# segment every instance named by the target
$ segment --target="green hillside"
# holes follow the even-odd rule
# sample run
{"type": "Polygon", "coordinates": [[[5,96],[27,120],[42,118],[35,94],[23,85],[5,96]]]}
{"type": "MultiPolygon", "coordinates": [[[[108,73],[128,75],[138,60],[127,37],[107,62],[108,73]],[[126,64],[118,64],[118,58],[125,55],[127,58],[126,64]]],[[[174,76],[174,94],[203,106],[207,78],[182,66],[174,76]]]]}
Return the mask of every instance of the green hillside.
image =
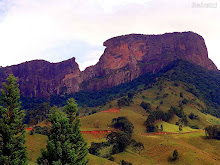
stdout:
{"type": "MultiPolygon", "coordinates": [[[[88,144],[88,148],[90,147],[92,142],[98,143],[102,142],[106,142],[107,133],[97,132],[104,130],[116,130],[111,126],[112,119],[122,116],[126,117],[134,126],[134,130],[131,138],[142,143],[145,149],[140,154],[134,151],[132,146],[129,145],[124,152],[111,155],[113,161],[111,161],[106,158],[89,154],[89,164],[93,165],[112,164],[119,164],[123,160],[130,162],[134,165],[147,164],[214,164],[212,165],[220,164],[220,155],[219,151],[220,145],[220,140],[208,139],[205,135],[203,128],[209,125],[220,125],[220,119],[208,114],[204,113],[204,109],[207,109],[206,101],[201,97],[194,94],[188,90],[188,84],[183,82],[172,81],[165,79],[158,79],[146,87],[138,86],[136,92],[133,92],[134,95],[130,101],[129,106],[121,105],[119,112],[113,113],[107,110],[114,108],[118,108],[118,101],[124,97],[129,97],[126,93],[123,97],[119,97],[112,100],[103,105],[94,107],[80,107],[81,127],[81,131],[98,131],[96,132],[84,132],[83,135],[88,144]],[[145,123],[150,113],[139,105],[143,102],[149,103],[151,107],[151,111],[163,111],[164,113],[168,112],[171,106],[178,107],[181,105],[188,121],[188,125],[183,125],[182,131],[179,130],[179,126],[175,124],[180,121],[181,118],[176,115],[172,116],[168,122],[159,120],[153,124],[159,127],[163,124],[163,134],[159,129],[158,133],[147,133],[145,123]],[[179,154],[179,159],[175,161],[172,160],[172,154],[175,149],[177,149],[179,154]],[[188,118],[192,112],[197,117],[192,119],[188,118]],[[196,125],[198,129],[194,129],[196,125]]],[[[28,154],[30,162],[34,163],[40,152],[40,148],[45,148],[46,142],[46,136],[35,134],[33,135],[27,135],[28,154]]],[[[106,152],[104,148],[101,152],[106,152]]],[[[44,126],[42,122],[40,126],[44,126]]]]}

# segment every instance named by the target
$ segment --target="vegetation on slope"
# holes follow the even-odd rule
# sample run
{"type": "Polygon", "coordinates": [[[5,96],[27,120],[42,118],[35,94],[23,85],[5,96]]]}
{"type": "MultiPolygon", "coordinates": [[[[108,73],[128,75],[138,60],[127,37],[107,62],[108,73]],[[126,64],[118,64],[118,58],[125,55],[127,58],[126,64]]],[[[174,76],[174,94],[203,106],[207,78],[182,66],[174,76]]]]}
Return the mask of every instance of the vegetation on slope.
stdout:
{"type": "Polygon", "coordinates": [[[220,117],[220,71],[209,71],[199,66],[197,66],[187,61],[180,60],[176,60],[165,67],[160,71],[155,74],[151,73],[147,73],[142,75],[138,78],[130,82],[122,84],[118,86],[111,88],[98,91],[88,92],[90,91],[81,91],[73,95],[57,96],[53,96],[48,100],[40,98],[32,99],[22,97],[23,104],[22,105],[24,109],[29,109],[31,110],[36,109],[37,103],[50,102],[50,105],[64,106],[67,99],[71,97],[74,97],[78,104],[83,107],[93,107],[101,105],[103,106],[108,102],[126,95],[129,93],[139,92],[145,89],[151,88],[154,83],[161,80],[174,81],[178,84],[184,84],[185,90],[191,93],[204,101],[207,107],[202,110],[204,113],[208,113],[217,117],[220,117]]]}

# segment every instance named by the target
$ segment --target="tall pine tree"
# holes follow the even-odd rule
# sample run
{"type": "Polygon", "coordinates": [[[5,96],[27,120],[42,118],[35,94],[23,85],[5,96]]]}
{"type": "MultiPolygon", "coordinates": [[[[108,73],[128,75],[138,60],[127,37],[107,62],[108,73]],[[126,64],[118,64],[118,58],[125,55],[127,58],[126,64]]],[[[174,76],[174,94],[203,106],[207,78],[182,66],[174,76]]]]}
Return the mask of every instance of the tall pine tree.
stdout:
{"type": "Polygon", "coordinates": [[[74,99],[68,99],[67,104],[64,108],[65,112],[61,112],[63,111],[56,109],[58,108],[53,109],[49,116],[49,120],[52,124],[52,127],[48,136],[47,149],[46,151],[44,150],[41,151],[41,156],[38,158],[37,163],[42,165],[47,164],[51,165],[54,164],[59,165],[63,164],[78,165],[86,165],[88,161],[86,160],[86,156],[88,152],[86,147],[86,143],[83,138],[80,129],[80,121],[77,116],[77,104],[76,104],[74,99]]]}
{"type": "Polygon", "coordinates": [[[24,147],[25,139],[25,125],[22,124],[22,120],[23,120],[25,115],[23,111],[20,110],[20,103],[19,101],[20,97],[20,93],[19,86],[17,82],[17,80],[13,75],[9,75],[9,77],[7,78],[5,83],[3,83],[3,89],[1,90],[0,103],[0,117],[1,115],[0,122],[0,132],[1,138],[0,136],[1,141],[0,148],[1,146],[0,155],[0,164],[13,165],[23,165],[27,164],[27,153],[25,145],[24,147]]]}

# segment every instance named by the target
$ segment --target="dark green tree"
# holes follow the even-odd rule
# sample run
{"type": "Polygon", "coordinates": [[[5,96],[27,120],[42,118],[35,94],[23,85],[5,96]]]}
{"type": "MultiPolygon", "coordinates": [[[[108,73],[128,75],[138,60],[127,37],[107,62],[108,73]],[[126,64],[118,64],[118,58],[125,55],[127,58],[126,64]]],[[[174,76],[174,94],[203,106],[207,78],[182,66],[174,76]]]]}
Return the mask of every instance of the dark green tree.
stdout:
{"type": "Polygon", "coordinates": [[[216,139],[220,140],[220,126],[219,125],[215,125],[211,126],[212,125],[208,126],[205,128],[205,133],[208,138],[212,139],[216,139]]]}
{"type": "Polygon", "coordinates": [[[177,160],[179,158],[178,151],[175,149],[173,153],[173,160],[177,160]]]}
{"type": "Polygon", "coordinates": [[[147,113],[148,111],[148,113],[152,111],[150,103],[145,102],[143,101],[140,105],[142,108],[146,110],[147,113]]]}
{"type": "Polygon", "coordinates": [[[180,97],[183,98],[183,94],[184,93],[180,92],[180,97]]]}
{"type": "Polygon", "coordinates": [[[7,78],[5,83],[3,83],[3,89],[1,90],[0,103],[0,133],[2,141],[1,143],[0,158],[0,164],[5,165],[3,164],[14,165],[22,165],[27,164],[27,153],[25,145],[24,147],[25,139],[25,128],[26,126],[22,124],[25,115],[23,111],[20,110],[20,103],[19,101],[20,97],[20,93],[19,86],[17,82],[17,79],[13,76],[15,75],[9,75],[9,77],[7,78]]]}
{"type": "Polygon", "coordinates": [[[111,144],[113,145],[112,151],[112,155],[113,154],[119,153],[124,151],[129,144],[130,140],[130,136],[126,133],[121,131],[117,132],[114,132],[110,133],[107,137],[107,141],[111,144]]]}
{"type": "Polygon", "coordinates": [[[112,124],[114,128],[119,129],[124,132],[127,133],[131,138],[131,136],[133,132],[134,127],[132,123],[125,117],[121,116],[123,117],[113,118],[112,120],[112,124]]]}
{"type": "Polygon", "coordinates": [[[163,131],[163,125],[161,123],[160,130],[163,131]]]}
{"type": "Polygon", "coordinates": [[[147,127],[147,133],[152,132],[156,132],[156,128],[153,124],[149,124],[147,127]]]}
{"type": "Polygon", "coordinates": [[[126,97],[123,97],[119,99],[118,102],[118,107],[126,106],[130,106],[131,102],[132,102],[131,99],[130,99],[126,97]]]}
{"type": "Polygon", "coordinates": [[[38,158],[37,163],[40,164],[50,164],[48,165],[57,164],[55,165],[60,164],[59,165],[63,164],[80,165],[84,165],[88,163],[88,161],[86,158],[88,151],[86,147],[86,143],[83,138],[80,129],[80,121],[76,115],[77,111],[77,105],[74,99],[73,100],[72,98],[67,101],[67,105],[64,107],[65,113],[60,110],[56,108],[53,109],[49,116],[49,120],[52,124],[52,127],[48,136],[47,149],[46,151],[44,150],[41,151],[41,156],[38,158]]]}

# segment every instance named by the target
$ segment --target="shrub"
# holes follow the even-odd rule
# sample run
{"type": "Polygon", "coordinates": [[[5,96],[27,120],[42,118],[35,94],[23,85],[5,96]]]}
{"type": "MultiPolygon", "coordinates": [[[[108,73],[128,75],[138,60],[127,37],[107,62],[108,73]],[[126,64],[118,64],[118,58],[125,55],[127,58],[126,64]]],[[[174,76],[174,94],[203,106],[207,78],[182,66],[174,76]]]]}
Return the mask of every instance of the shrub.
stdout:
{"type": "Polygon", "coordinates": [[[123,131],[129,135],[130,137],[132,133],[134,128],[133,124],[125,117],[119,117],[117,118],[113,118],[112,120],[112,124],[114,128],[119,129],[122,131],[123,131]]]}
{"type": "Polygon", "coordinates": [[[178,151],[175,149],[173,153],[173,160],[177,160],[179,157],[178,151]]]}
{"type": "Polygon", "coordinates": [[[108,160],[113,161],[114,161],[114,157],[110,156],[108,160]]]}
{"type": "Polygon", "coordinates": [[[137,150],[140,155],[141,151],[145,150],[144,149],[144,145],[140,142],[135,142],[137,143],[133,145],[133,149],[136,153],[137,150]]]}
{"type": "Polygon", "coordinates": [[[146,112],[151,112],[151,105],[148,103],[143,101],[140,105],[143,109],[145,109],[146,112]]]}
{"type": "Polygon", "coordinates": [[[163,95],[163,98],[169,97],[167,96],[170,94],[166,93],[163,95]]]}
{"type": "Polygon", "coordinates": [[[41,127],[39,126],[35,126],[33,129],[35,133],[41,134],[44,135],[48,135],[49,131],[49,128],[46,126],[41,127]]]}
{"type": "Polygon", "coordinates": [[[89,153],[93,155],[99,156],[100,155],[99,151],[104,148],[110,146],[110,143],[106,142],[96,143],[92,142],[90,148],[89,149],[89,153]]]}
{"type": "Polygon", "coordinates": [[[220,140],[220,126],[218,125],[214,125],[212,126],[207,126],[205,129],[206,136],[211,139],[216,139],[220,140]]]}
{"type": "Polygon", "coordinates": [[[174,83],[173,85],[177,87],[179,86],[179,84],[175,82],[174,83]]]}
{"type": "Polygon", "coordinates": [[[188,100],[184,98],[182,101],[182,104],[187,104],[188,102],[188,100]]]}
{"type": "Polygon", "coordinates": [[[32,135],[34,135],[34,131],[32,129],[29,134],[32,135]]]}
{"type": "Polygon", "coordinates": [[[155,132],[156,131],[156,127],[152,124],[151,124],[147,126],[147,130],[148,134],[150,132],[155,132]]]}
{"type": "Polygon", "coordinates": [[[132,101],[132,100],[126,97],[122,97],[122,98],[118,100],[118,107],[127,106],[129,106],[132,101]]]}
{"type": "Polygon", "coordinates": [[[193,129],[199,129],[199,126],[197,125],[191,125],[190,127],[193,129]]]}
{"type": "Polygon", "coordinates": [[[188,116],[191,120],[196,119],[194,120],[198,119],[198,115],[195,115],[195,114],[191,112],[189,116],[188,116]]]}
{"type": "Polygon", "coordinates": [[[122,160],[121,163],[121,165],[132,165],[132,163],[122,160]]]}
{"type": "Polygon", "coordinates": [[[107,141],[111,144],[113,145],[112,152],[112,154],[116,154],[124,151],[127,146],[129,145],[130,137],[127,133],[120,131],[118,132],[114,132],[110,133],[107,137],[107,141]]]}
{"type": "Polygon", "coordinates": [[[179,125],[179,131],[182,131],[182,125],[179,125]]]}

